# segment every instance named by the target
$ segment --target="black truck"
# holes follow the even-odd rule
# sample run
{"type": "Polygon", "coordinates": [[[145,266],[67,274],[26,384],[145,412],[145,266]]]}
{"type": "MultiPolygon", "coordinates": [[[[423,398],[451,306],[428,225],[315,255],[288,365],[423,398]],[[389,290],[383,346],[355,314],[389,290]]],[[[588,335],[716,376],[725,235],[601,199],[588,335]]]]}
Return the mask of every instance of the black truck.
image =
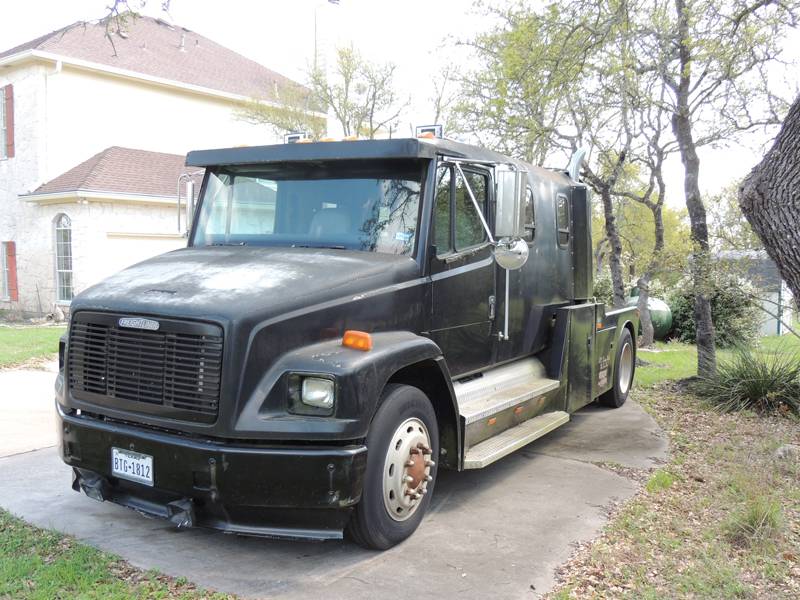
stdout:
{"type": "Polygon", "coordinates": [[[385,549],[405,539],[417,528],[430,502],[439,469],[480,469],[567,422],[571,413],[596,400],[614,408],[625,402],[634,376],[637,312],[631,308],[608,311],[593,298],[590,195],[578,178],[579,157],[564,171],[542,169],[475,146],[438,138],[300,143],[189,152],[186,165],[205,169],[196,210],[192,209],[187,247],[139,263],[82,292],[72,303],[69,329],[60,346],[60,372],[56,383],[62,459],[73,469],[73,488],[101,501],[110,501],[171,520],[179,527],[198,525],[241,534],[314,539],[341,538],[345,532],[365,547],[385,549]]]}

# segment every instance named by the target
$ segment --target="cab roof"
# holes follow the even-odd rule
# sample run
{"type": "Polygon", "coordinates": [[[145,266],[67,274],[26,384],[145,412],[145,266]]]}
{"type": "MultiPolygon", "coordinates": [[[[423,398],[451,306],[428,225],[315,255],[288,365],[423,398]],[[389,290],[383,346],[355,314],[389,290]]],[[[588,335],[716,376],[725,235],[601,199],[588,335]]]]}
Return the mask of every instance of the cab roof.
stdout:
{"type": "Polygon", "coordinates": [[[487,149],[446,139],[402,138],[401,139],[298,143],[192,151],[187,154],[186,166],[203,167],[234,165],[251,165],[260,163],[329,160],[378,159],[431,159],[440,154],[465,159],[498,163],[519,163],[515,160],[487,149]]]}

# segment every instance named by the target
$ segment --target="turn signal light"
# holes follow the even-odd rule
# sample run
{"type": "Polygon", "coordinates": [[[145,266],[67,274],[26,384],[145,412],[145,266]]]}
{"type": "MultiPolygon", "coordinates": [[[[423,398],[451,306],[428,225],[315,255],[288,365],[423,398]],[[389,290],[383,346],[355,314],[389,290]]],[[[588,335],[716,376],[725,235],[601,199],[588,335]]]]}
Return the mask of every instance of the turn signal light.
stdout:
{"type": "Polygon", "coordinates": [[[373,345],[372,339],[370,334],[362,331],[353,330],[349,330],[344,333],[342,341],[342,345],[349,348],[364,351],[368,351],[372,349],[373,345]]]}

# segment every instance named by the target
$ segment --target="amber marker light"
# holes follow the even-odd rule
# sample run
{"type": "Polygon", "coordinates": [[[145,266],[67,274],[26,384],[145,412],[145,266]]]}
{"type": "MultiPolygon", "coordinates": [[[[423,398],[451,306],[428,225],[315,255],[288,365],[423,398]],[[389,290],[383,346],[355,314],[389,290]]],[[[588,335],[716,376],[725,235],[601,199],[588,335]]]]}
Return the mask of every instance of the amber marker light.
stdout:
{"type": "Polygon", "coordinates": [[[372,349],[373,345],[372,339],[370,334],[362,331],[353,330],[349,330],[344,333],[342,341],[342,345],[349,348],[364,351],[369,351],[372,349]]]}
{"type": "Polygon", "coordinates": [[[431,132],[426,132],[418,135],[417,137],[423,139],[435,139],[436,136],[431,132]]]}

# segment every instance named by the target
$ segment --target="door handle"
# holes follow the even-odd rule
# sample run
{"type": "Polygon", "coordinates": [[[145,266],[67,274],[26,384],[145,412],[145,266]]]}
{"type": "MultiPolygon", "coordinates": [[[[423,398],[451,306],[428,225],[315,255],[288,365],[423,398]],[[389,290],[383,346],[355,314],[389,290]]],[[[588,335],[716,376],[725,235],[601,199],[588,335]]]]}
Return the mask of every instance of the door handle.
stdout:
{"type": "Polygon", "coordinates": [[[496,313],[496,297],[493,295],[491,295],[488,300],[488,316],[489,320],[494,320],[496,313]]]}

